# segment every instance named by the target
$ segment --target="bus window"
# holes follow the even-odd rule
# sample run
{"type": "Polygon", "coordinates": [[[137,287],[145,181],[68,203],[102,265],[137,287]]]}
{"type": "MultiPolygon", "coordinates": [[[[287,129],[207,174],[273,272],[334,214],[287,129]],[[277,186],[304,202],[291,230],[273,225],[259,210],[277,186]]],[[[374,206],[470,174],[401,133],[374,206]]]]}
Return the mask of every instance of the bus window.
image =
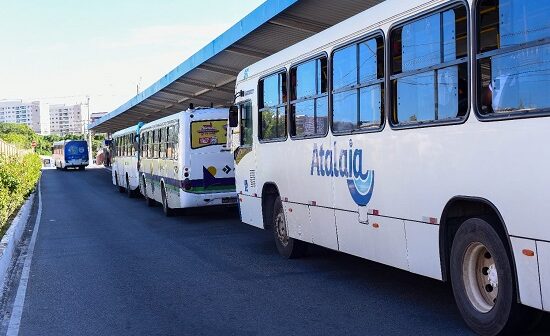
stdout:
{"type": "Polygon", "coordinates": [[[173,126],[168,126],[166,130],[167,132],[166,136],[167,140],[166,151],[166,158],[171,159],[173,159],[173,149],[172,151],[173,141],[172,137],[173,133],[173,126]]]}
{"type": "Polygon", "coordinates": [[[260,123],[259,136],[259,140],[265,140],[284,139],[286,136],[286,102],[287,98],[286,89],[286,73],[282,72],[267,77],[259,81],[259,119],[260,123]]]}
{"type": "Polygon", "coordinates": [[[335,133],[359,130],[374,130],[379,129],[382,123],[383,107],[384,57],[383,40],[381,36],[349,45],[334,52],[332,66],[333,92],[333,116],[332,125],[335,133]]]}
{"type": "Polygon", "coordinates": [[[166,129],[167,128],[163,127],[158,130],[159,134],[159,157],[162,158],[166,158],[166,143],[167,145],[166,138],[166,129]]]}
{"type": "Polygon", "coordinates": [[[455,8],[421,18],[395,29],[391,33],[392,85],[392,113],[391,120],[393,125],[399,126],[431,122],[459,121],[465,118],[468,107],[467,26],[467,13],[463,5],[455,8]]]}
{"type": "Polygon", "coordinates": [[[252,120],[252,105],[250,101],[248,101],[241,105],[240,106],[241,119],[240,122],[240,146],[252,146],[253,123],[252,120]]]}
{"type": "Polygon", "coordinates": [[[148,134],[148,158],[153,158],[153,145],[154,141],[153,138],[153,131],[151,130],[147,132],[148,134]]]}
{"type": "Polygon", "coordinates": [[[291,94],[291,136],[306,137],[310,136],[325,135],[328,129],[328,108],[327,85],[327,57],[311,60],[294,67],[290,70],[291,94]]]}
{"type": "Polygon", "coordinates": [[[477,104],[479,113],[486,117],[531,114],[546,111],[550,108],[550,91],[547,84],[550,73],[550,67],[548,63],[550,56],[550,46],[547,41],[550,36],[550,27],[548,23],[547,14],[550,10],[550,2],[543,0],[480,0],[477,5],[477,14],[479,23],[477,52],[478,66],[477,70],[478,86],[477,104]],[[518,50],[519,44],[527,44],[518,50]]]}
{"type": "Polygon", "coordinates": [[[174,149],[173,147],[174,155],[174,159],[177,160],[179,159],[179,123],[175,125],[174,126],[174,149]]]}
{"type": "Polygon", "coordinates": [[[146,154],[146,143],[145,132],[142,132],[140,136],[140,155],[142,158],[146,157],[145,152],[146,154]]]}
{"type": "Polygon", "coordinates": [[[159,158],[160,137],[160,131],[159,129],[155,129],[154,131],[153,129],[153,158],[159,158]]]}

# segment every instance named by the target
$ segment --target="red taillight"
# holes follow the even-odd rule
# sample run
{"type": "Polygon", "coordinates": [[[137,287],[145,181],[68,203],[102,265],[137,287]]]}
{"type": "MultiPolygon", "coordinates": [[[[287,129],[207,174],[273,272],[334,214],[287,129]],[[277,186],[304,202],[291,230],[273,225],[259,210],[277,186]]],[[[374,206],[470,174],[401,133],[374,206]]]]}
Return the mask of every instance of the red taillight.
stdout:
{"type": "Polygon", "coordinates": [[[190,190],[191,188],[191,183],[189,179],[184,179],[186,180],[181,181],[181,188],[185,190],[190,190]]]}

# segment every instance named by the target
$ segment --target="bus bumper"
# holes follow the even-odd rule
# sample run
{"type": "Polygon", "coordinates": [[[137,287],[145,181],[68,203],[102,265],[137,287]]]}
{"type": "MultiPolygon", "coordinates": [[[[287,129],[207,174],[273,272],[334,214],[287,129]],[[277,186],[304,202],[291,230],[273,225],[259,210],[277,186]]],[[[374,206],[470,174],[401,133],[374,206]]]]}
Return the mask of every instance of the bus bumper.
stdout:
{"type": "Polygon", "coordinates": [[[78,159],[74,160],[67,160],[65,164],[65,166],[69,167],[82,166],[88,166],[89,164],[89,162],[84,160],[78,159]]]}
{"type": "Polygon", "coordinates": [[[542,300],[543,310],[550,312],[550,242],[545,242],[537,241],[536,245],[538,254],[538,258],[540,273],[540,279],[542,300]]]}
{"type": "Polygon", "coordinates": [[[230,192],[210,193],[206,194],[192,193],[181,191],[180,194],[180,202],[182,208],[203,207],[208,206],[233,205],[237,205],[237,196],[236,192],[230,192]]]}
{"type": "Polygon", "coordinates": [[[511,240],[516,267],[520,302],[525,305],[541,310],[550,311],[550,243],[528,239],[515,237],[511,237],[511,240]]]}

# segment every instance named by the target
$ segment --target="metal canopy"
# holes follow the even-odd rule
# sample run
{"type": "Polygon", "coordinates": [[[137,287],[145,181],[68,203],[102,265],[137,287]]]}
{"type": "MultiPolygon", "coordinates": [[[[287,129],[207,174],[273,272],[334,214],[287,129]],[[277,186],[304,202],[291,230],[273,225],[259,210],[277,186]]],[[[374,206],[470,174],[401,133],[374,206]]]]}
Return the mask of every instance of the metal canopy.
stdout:
{"type": "Polygon", "coordinates": [[[227,106],[232,103],[235,89],[235,82],[238,72],[255,62],[301,41],[379,3],[384,0],[268,0],[210,43],[144,91],[90,125],[90,129],[96,132],[111,133],[136,124],[141,121],[149,122],[186,109],[191,102],[196,106],[227,106]]]}

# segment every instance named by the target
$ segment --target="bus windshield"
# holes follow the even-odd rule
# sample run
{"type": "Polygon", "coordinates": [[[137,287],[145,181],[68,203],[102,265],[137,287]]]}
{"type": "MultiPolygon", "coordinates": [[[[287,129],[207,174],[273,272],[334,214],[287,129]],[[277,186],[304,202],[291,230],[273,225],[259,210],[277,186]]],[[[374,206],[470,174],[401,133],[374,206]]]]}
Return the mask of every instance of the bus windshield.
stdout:
{"type": "Polygon", "coordinates": [[[225,145],[227,142],[227,132],[228,124],[227,120],[204,120],[202,121],[196,121],[192,122],[190,126],[191,132],[191,149],[197,149],[217,145],[225,145]]]}

